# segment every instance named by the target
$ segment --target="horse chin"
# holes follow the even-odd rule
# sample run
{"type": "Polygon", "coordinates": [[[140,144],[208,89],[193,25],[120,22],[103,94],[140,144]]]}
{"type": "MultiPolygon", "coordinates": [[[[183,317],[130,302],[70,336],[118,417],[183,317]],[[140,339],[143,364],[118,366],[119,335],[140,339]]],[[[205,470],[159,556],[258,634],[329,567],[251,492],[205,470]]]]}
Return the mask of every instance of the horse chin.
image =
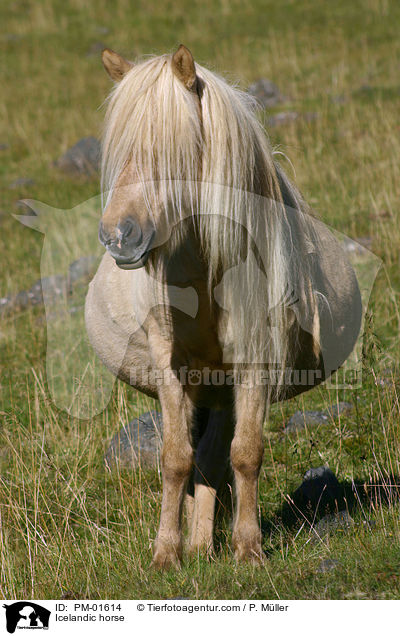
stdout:
{"type": "Polygon", "coordinates": [[[119,268],[125,270],[135,270],[145,266],[146,263],[148,259],[149,253],[150,252],[145,252],[139,259],[133,262],[119,262],[116,258],[116,263],[119,268]]]}

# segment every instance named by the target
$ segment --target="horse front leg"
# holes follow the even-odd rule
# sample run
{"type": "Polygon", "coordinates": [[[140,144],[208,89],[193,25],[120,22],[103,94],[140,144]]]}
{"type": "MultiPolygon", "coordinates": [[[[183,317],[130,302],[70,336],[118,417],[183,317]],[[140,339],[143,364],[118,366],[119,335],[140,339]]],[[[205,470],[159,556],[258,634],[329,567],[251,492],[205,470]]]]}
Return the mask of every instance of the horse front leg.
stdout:
{"type": "Polygon", "coordinates": [[[240,386],[236,387],[236,423],[234,436],[231,447],[231,463],[234,471],[236,492],[236,509],[232,541],[235,553],[235,557],[239,560],[250,560],[258,563],[262,558],[261,535],[257,512],[258,480],[263,454],[262,430],[265,413],[265,388],[260,387],[250,388],[240,386]]]}
{"type": "Polygon", "coordinates": [[[161,513],[158,533],[156,538],[152,564],[158,568],[165,568],[172,565],[179,566],[182,556],[182,530],[181,526],[182,508],[187,483],[193,464],[193,451],[190,438],[190,421],[188,415],[188,407],[180,384],[177,380],[168,386],[159,387],[159,398],[162,406],[163,422],[163,443],[161,457],[161,462],[163,489],[161,513]]]}

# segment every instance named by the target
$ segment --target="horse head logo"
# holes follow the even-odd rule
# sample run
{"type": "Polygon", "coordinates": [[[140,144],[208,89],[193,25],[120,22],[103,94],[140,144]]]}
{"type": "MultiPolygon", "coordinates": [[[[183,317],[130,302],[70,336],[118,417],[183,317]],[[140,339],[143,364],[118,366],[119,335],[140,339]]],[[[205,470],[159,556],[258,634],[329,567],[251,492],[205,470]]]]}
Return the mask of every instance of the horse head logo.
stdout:
{"type": "Polygon", "coordinates": [[[47,609],[35,603],[28,601],[30,602],[21,601],[9,605],[5,604],[3,606],[6,611],[6,626],[8,633],[14,633],[17,628],[30,629],[28,628],[44,629],[48,629],[50,616],[51,612],[47,609]]]}

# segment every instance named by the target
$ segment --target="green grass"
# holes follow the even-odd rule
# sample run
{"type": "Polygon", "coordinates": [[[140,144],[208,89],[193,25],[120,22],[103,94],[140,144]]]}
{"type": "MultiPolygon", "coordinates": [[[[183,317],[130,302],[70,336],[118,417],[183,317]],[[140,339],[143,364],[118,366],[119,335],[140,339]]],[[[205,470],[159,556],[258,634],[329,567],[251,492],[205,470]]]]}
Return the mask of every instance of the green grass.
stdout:
{"type": "MultiPolygon", "coordinates": [[[[50,0],[19,0],[0,6],[2,79],[0,142],[9,146],[0,152],[1,297],[29,287],[39,276],[43,237],[13,220],[17,198],[35,198],[57,208],[71,208],[99,193],[97,179],[71,179],[54,169],[52,162],[81,137],[99,134],[103,113],[99,108],[111,86],[96,55],[87,54],[99,40],[129,57],[171,51],[182,41],[192,50],[196,59],[245,86],[263,75],[275,81],[291,102],[275,108],[319,113],[315,122],[298,121],[269,131],[272,144],[282,150],[294,165],[296,182],[324,222],[351,237],[371,236],[374,253],[384,261],[371,296],[364,347],[364,375],[361,389],[336,391],[322,387],[289,402],[274,407],[265,430],[265,454],[260,481],[260,514],[268,559],[262,568],[236,564],[230,549],[230,521],[223,521],[218,534],[218,551],[212,561],[187,557],[181,570],[161,574],[148,569],[161,500],[160,472],[106,472],[102,458],[108,442],[127,420],[155,404],[119,383],[106,410],[91,421],[72,419],[52,404],[46,382],[46,326],[42,307],[3,318],[0,325],[1,386],[0,407],[0,596],[5,597],[58,598],[64,596],[101,598],[400,598],[400,547],[399,508],[395,480],[400,474],[399,338],[400,258],[399,100],[400,6],[393,0],[336,1],[328,4],[310,1],[198,1],[94,2],[50,0]],[[282,508],[310,466],[329,465],[349,492],[353,481],[371,485],[360,489],[360,503],[350,511],[356,523],[353,529],[312,542],[308,521],[287,524],[282,508]],[[353,413],[324,427],[286,436],[281,431],[295,409],[325,408],[340,398],[354,403],[353,413]],[[325,574],[316,573],[321,559],[337,559],[343,565],[325,574]],[[8,187],[18,177],[34,178],[36,185],[15,190],[8,187]]],[[[290,175],[293,168],[283,159],[290,175]]]]}

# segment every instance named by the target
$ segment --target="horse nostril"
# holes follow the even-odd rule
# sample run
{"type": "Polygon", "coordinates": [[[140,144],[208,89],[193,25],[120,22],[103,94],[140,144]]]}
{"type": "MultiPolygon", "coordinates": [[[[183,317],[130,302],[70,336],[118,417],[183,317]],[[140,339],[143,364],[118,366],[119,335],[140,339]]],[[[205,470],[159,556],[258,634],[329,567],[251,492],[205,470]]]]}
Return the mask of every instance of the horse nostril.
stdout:
{"type": "Polygon", "coordinates": [[[123,238],[127,238],[132,232],[133,227],[133,223],[129,221],[127,221],[127,222],[124,229],[123,228],[122,236],[123,238]]]}
{"type": "Polygon", "coordinates": [[[129,218],[124,221],[118,224],[116,233],[117,237],[120,241],[123,241],[129,237],[135,242],[140,242],[142,235],[141,229],[138,223],[132,219],[129,218]]]}

